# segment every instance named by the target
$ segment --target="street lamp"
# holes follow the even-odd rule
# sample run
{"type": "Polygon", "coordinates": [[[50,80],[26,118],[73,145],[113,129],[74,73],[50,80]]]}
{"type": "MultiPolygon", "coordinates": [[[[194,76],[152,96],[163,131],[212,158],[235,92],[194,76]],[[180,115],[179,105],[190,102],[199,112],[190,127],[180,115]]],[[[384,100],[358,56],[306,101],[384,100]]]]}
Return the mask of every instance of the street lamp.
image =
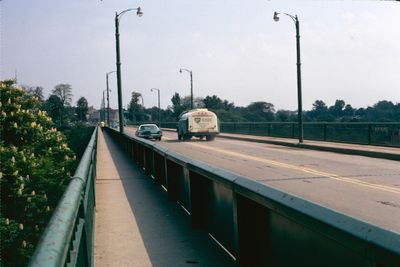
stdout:
{"type": "Polygon", "coordinates": [[[151,92],[154,92],[152,91],[157,90],[158,94],[158,125],[161,129],[160,118],[160,90],[156,88],[151,88],[151,92]]]}
{"type": "Polygon", "coordinates": [[[109,74],[115,73],[117,71],[111,71],[106,73],[106,82],[107,98],[107,126],[110,127],[110,114],[109,97],[109,80],[108,78],[109,74]]]}
{"type": "Polygon", "coordinates": [[[105,99],[104,92],[107,90],[103,90],[102,93],[103,96],[102,101],[102,106],[101,110],[102,108],[102,113],[103,115],[101,117],[101,121],[104,121],[105,119],[105,99]]]}
{"type": "MultiPolygon", "coordinates": [[[[296,28],[296,40],[297,62],[297,78],[298,100],[298,122],[299,134],[298,132],[299,138],[299,143],[303,143],[303,131],[302,110],[302,97],[301,76],[301,71],[300,50],[300,42],[299,25],[299,21],[297,15],[294,16],[286,13],[282,13],[283,14],[288,16],[294,21],[296,28]]],[[[273,17],[274,21],[278,22],[279,20],[279,16],[277,15],[281,14],[277,12],[274,12],[274,16],[273,17]]]]}
{"type": "Polygon", "coordinates": [[[124,123],[122,105],[122,92],[121,71],[120,53],[119,30],[119,22],[123,15],[127,12],[131,11],[136,10],[136,12],[137,16],[141,17],[143,14],[140,7],[136,8],[133,8],[127,9],[121,12],[120,13],[116,12],[115,17],[115,25],[116,47],[116,69],[117,77],[118,99],[119,122],[120,133],[123,133],[123,125],[124,123]]]}
{"type": "Polygon", "coordinates": [[[142,94],[140,94],[141,99],[142,101],[141,100],[142,104],[143,110],[144,108],[144,98],[142,94]]]}
{"type": "Polygon", "coordinates": [[[193,109],[193,84],[192,71],[187,69],[183,69],[181,68],[179,72],[182,73],[184,71],[188,72],[189,73],[190,73],[191,91],[191,109],[193,109]]]}

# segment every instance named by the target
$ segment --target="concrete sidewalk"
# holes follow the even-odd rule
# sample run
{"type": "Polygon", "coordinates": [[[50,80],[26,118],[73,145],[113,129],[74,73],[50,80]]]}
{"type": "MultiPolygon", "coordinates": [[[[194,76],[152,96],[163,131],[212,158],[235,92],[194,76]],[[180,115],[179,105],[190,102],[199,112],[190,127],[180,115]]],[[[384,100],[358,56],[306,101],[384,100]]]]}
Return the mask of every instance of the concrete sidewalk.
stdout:
{"type": "Polygon", "coordinates": [[[235,261],[231,258],[202,230],[192,229],[190,218],[176,203],[168,202],[166,194],[160,187],[155,186],[152,180],[148,177],[134,164],[127,157],[105,133],[99,131],[97,153],[96,207],[95,244],[94,262],[96,267],[100,266],[194,266],[235,266],[235,261]]]}

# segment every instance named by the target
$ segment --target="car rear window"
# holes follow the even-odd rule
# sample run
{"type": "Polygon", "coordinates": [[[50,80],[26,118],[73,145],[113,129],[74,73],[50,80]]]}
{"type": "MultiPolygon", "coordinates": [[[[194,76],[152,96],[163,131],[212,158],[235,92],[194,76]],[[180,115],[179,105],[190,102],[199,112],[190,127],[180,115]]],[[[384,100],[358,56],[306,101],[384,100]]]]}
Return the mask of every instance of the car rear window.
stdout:
{"type": "Polygon", "coordinates": [[[155,126],[149,125],[151,126],[141,126],[141,128],[139,129],[144,130],[158,130],[156,126],[155,126]]]}

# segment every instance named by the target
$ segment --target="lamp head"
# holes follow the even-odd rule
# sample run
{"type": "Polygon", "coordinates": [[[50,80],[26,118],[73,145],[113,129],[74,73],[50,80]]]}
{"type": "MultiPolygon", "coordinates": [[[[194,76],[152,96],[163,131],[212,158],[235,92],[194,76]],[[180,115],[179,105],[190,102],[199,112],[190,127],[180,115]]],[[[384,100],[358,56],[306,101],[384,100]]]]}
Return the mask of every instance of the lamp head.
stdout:
{"type": "Polygon", "coordinates": [[[180,69],[179,72],[182,73],[182,69],[180,69]]]}
{"type": "Polygon", "coordinates": [[[137,11],[136,13],[138,17],[142,17],[143,13],[140,7],[139,8],[138,6],[137,11]]]}
{"type": "Polygon", "coordinates": [[[274,12],[273,20],[277,22],[279,21],[279,16],[278,18],[279,13],[278,12],[274,12]]]}

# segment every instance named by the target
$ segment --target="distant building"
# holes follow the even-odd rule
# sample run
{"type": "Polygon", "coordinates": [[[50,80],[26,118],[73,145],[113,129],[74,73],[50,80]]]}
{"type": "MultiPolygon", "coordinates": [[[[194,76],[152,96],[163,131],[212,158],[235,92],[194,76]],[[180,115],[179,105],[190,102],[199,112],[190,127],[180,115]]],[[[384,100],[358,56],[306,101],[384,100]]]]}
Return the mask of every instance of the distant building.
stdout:
{"type": "MultiPolygon", "coordinates": [[[[93,106],[90,106],[88,112],[88,121],[93,124],[97,124],[101,122],[102,121],[107,122],[107,112],[100,109],[100,110],[95,109],[93,106]]],[[[116,109],[110,109],[110,113],[109,115],[110,119],[110,123],[111,125],[115,125],[119,120],[118,115],[118,110],[116,109]]]]}

